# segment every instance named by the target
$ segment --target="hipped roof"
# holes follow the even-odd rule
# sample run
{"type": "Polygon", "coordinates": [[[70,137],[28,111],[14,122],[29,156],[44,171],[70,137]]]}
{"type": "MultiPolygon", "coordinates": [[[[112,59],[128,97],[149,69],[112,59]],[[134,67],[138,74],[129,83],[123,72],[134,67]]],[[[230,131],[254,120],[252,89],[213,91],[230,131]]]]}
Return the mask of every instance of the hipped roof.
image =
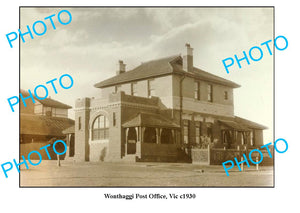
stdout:
{"type": "MultiPolygon", "coordinates": [[[[34,99],[39,102],[45,106],[57,108],[66,109],[71,109],[72,107],[63,103],[50,98],[47,98],[43,100],[37,99],[33,94],[34,99]]],[[[29,96],[30,95],[28,91],[21,89],[20,91],[24,98],[29,96]]]]}
{"type": "Polygon", "coordinates": [[[172,74],[185,75],[202,80],[204,80],[220,84],[234,88],[240,87],[241,86],[231,81],[225,79],[204,71],[198,68],[194,67],[192,72],[188,72],[183,70],[182,65],[182,58],[179,54],[174,56],[172,56],[151,61],[143,63],[137,67],[132,70],[126,72],[115,76],[95,84],[94,86],[97,88],[102,88],[119,84],[150,78],[155,77],[172,74]]]}
{"type": "Polygon", "coordinates": [[[153,127],[172,128],[180,128],[180,126],[176,124],[164,116],[160,114],[144,113],[139,113],[130,119],[126,122],[122,124],[122,127],[126,128],[131,127],[153,127]]]}
{"type": "Polygon", "coordinates": [[[41,135],[46,135],[61,136],[65,135],[61,132],[65,129],[68,128],[73,125],[75,124],[74,120],[67,118],[52,117],[29,114],[22,114],[24,113],[20,114],[20,134],[41,135]]]}

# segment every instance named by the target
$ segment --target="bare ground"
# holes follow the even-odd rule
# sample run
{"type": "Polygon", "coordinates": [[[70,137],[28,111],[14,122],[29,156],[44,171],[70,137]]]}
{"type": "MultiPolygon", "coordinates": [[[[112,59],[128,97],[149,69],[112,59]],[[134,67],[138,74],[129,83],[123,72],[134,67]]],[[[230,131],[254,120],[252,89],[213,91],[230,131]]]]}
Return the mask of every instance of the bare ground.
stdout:
{"type": "Polygon", "coordinates": [[[56,161],[43,161],[41,164],[35,167],[31,165],[28,170],[22,167],[20,175],[20,186],[23,187],[115,187],[119,186],[130,187],[147,187],[151,186],[162,187],[238,187],[273,187],[273,167],[260,167],[259,171],[256,171],[254,166],[245,169],[247,171],[240,172],[237,167],[229,171],[230,176],[227,176],[222,166],[206,166],[178,163],[111,163],[105,162],[93,163],[89,162],[75,163],[68,161],[61,161],[61,167],[56,166],[56,161]]]}

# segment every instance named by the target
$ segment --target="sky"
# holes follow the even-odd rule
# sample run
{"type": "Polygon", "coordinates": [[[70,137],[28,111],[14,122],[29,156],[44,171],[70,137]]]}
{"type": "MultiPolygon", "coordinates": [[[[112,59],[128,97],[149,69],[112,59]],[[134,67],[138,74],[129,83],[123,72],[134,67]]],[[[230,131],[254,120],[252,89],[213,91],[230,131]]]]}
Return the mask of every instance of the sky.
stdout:
{"type": "MultiPolygon", "coordinates": [[[[62,8],[21,8],[20,19],[20,28],[22,32],[26,32],[26,25],[32,28],[33,23],[51,15],[56,14],[53,18],[56,29],[54,30],[49,20],[44,22],[48,26],[45,34],[41,36],[34,35],[34,39],[30,39],[29,35],[25,36],[25,43],[21,42],[20,57],[20,83],[22,89],[33,91],[35,87],[48,81],[57,78],[66,73],[71,75],[75,81],[73,87],[67,90],[61,88],[57,82],[57,94],[48,86],[50,97],[74,107],[76,98],[89,97],[101,97],[101,90],[93,87],[94,84],[113,76],[118,68],[118,60],[123,60],[126,65],[126,69],[130,70],[146,61],[178,54],[185,54],[185,43],[190,43],[194,51],[194,66],[213,74],[238,83],[241,87],[234,90],[234,99],[235,115],[254,121],[268,127],[264,132],[264,143],[273,142],[273,58],[261,44],[274,38],[273,31],[273,8],[268,8],[62,8]],[[229,75],[226,72],[221,60],[236,55],[241,59],[244,51],[248,54],[251,47],[258,46],[263,49],[263,58],[259,61],[251,61],[249,66],[245,61],[241,61],[242,69],[235,64],[229,68],[229,75]],[[71,24],[63,25],[58,22],[57,15],[63,9],[68,10],[72,16],[71,24]]],[[[68,21],[67,13],[62,13],[61,17],[64,22],[68,21]]],[[[72,108],[69,112],[69,117],[74,118],[74,113],[72,108]]],[[[43,30],[39,24],[36,29],[39,33],[43,30]]],[[[253,51],[253,56],[258,57],[257,52],[253,51]]],[[[270,46],[273,53],[273,46],[271,41],[270,46]]]]}

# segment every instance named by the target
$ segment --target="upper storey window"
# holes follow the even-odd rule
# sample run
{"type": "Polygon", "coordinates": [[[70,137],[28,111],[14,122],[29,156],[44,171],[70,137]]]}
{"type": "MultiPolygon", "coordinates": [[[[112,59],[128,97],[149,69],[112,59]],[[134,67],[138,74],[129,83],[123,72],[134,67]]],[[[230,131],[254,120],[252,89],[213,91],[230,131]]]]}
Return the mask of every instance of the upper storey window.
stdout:
{"type": "Polygon", "coordinates": [[[228,92],[226,91],[224,91],[224,100],[228,100],[228,92]]]}
{"type": "Polygon", "coordinates": [[[194,97],[196,100],[200,100],[200,82],[196,81],[194,83],[194,97]]]}
{"type": "Polygon", "coordinates": [[[213,88],[211,84],[208,84],[207,87],[208,95],[207,99],[209,102],[213,102],[213,88]]]}
{"type": "Polygon", "coordinates": [[[133,96],[137,96],[137,83],[135,82],[133,83],[131,83],[131,95],[133,96]]]}
{"type": "Polygon", "coordinates": [[[154,79],[150,79],[152,80],[148,80],[148,97],[155,96],[154,81],[154,79]]]}
{"type": "Polygon", "coordinates": [[[121,92],[121,85],[116,85],[115,88],[115,93],[119,92],[120,90],[121,92]]]}
{"type": "Polygon", "coordinates": [[[79,117],[78,120],[78,130],[81,130],[82,123],[81,122],[81,117],[79,117]]]}

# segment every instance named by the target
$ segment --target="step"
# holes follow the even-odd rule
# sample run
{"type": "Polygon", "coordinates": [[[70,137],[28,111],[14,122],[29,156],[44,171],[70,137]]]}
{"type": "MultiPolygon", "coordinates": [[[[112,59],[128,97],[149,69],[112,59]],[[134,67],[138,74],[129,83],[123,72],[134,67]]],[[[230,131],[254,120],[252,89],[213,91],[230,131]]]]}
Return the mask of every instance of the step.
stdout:
{"type": "Polygon", "coordinates": [[[136,155],[127,155],[123,157],[122,160],[122,161],[129,162],[136,162],[136,155]]]}

